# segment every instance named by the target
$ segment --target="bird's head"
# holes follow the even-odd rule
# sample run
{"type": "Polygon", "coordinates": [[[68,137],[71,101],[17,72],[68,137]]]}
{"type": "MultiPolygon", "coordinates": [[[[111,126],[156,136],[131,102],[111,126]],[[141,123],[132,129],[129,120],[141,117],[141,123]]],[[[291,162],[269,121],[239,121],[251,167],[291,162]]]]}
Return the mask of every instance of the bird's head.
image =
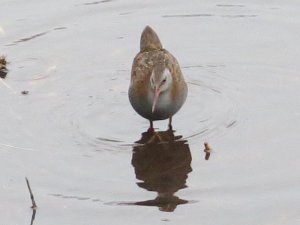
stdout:
{"type": "Polygon", "coordinates": [[[154,93],[154,97],[152,107],[152,114],[155,110],[155,107],[159,98],[161,94],[169,90],[171,86],[172,82],[172,76],[170,70],[167,68],[163,68],[165,69],[154,69],[151,74],[150,79],[150,84],[152,89],[154,93]]]}

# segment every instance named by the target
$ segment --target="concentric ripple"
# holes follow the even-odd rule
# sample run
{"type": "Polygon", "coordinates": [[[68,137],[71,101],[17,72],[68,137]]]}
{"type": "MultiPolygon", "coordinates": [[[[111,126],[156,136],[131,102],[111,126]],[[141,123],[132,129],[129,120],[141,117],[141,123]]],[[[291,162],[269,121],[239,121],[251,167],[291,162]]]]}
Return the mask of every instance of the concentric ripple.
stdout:
{"type": "MultiPolygon", "coordinates": [[[[194,65],[186,65],[182,67],[189,87],[189,93],[187,101],[181,110],[174,116],[173,125],[177,135],[183,135],[183,138],[189,139],[202,140],[206,138],[222,135],[227,130],[234,127],[238,122],[236,110],[237,104],[234,100],[236,90],[234,82],[227,78],[225,73],[224,75],[225,65],[211,64],[198,66],[194,65]]],[[[75,138],[79,145],[87,145],[98,151],[115,151],[127,148],[140,138],[141,133],[145,131],[149,126],[148,121],[137,115],[131,107],[127,95],[127,91],[129,79],[124,79],[128,75],[130,71],[118,70],[116,77],[104,80],[109,88],[99,93],[102,97],[97,100],[92,102],[84,107],[79,114],[75,114],[72,118],[72,123],[77,129],[75,138]]],[[[167,129],[167,121],[155,121],[155,127],[159,130],[163,130],[167,129]]]]}

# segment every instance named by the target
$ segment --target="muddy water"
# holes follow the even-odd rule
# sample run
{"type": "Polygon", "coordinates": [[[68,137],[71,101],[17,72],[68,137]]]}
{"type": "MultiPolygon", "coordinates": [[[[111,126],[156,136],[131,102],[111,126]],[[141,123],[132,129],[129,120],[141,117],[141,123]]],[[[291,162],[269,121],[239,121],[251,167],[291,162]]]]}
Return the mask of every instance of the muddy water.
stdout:
{"type": "Polygon", "coordinates": [[[32,1],[26,3],[6,1],[1,3],[0,24],[0,55],[6,55],[9,72],[0,85],[1,104],[0,131],[0,220],[5,225],[30,224],[32,216],[31,204],[24,177],[29,178],[38,207],[33,224],[195,224],[298,224],[300,220],[299,214],[300,186],[299,167],[300,95],[298,30],[299,8],[296,1],[274,1],[270,2],[250,1],[242,2],[192,1],[188,4],[178,1],[151,2],[89,1],[76,0],[63,3],[32,1]],[[186,104],[173,120],[174,132],[167,130],[167,121],[155,122],[156,134],[146,133],[149,123],[136,114],[129,104],[127,93],[132,60],[138,49],[140,31],[149,23],[158,33],[164,46],[178,58],[189,86],[189,94],[186,104]],[[204,142],[208,142],[212,148],[209,160],[205,160],[204,142]]]}

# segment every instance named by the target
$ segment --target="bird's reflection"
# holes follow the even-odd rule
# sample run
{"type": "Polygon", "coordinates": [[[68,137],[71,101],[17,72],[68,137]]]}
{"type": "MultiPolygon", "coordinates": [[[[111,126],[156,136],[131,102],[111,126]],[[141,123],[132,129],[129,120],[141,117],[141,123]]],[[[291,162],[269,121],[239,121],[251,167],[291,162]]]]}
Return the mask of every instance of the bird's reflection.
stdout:
{"type": "Polygon", "coordinates": [[[154,132],[147,132],[143,133],[141,138],[133,148],[132,163],[135,170],[136,178],[141,181],[137,183],[138,186],[149,191],[154,191],[158,193],[157,197],[155,199],[151,200],[142,201],[134,203],[135,205],[152,206],[157,206],[162,211],[166,211],[173,212],[179,204],[185,204],[189,202],[174,195],[177,191],[186,187],[186,181],[189,173],[192,171],[191,164],[192,159],[191,154],[187,140],[183,140],[181,136],[175,136],[173,130],[166,130],[168,131],[154,132]]]}

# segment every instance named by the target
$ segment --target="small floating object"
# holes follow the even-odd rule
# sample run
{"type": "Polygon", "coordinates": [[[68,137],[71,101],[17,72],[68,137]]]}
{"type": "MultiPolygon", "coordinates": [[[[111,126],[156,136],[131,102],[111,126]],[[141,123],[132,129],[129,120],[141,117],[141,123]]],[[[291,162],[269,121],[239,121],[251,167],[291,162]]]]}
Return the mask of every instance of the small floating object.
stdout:
{"type": "Polygon", "coordinates": [[[20,93],[23,95],[27,95],[29,92],[30,91],[24,90],[20,93]]]}
{"type": "Polygon", "coordinates": [[[0,76],[3,80],[5,78],[8,72],[7,67],[6,69],[7,62],[5,56],[0,56],[0,76]]]}
{"type": "Polygon", "coordinates": [[[206,142],[204,144],[205,147],[204,152],[206,153],[205,156],[205,160],[208,160],[212,151],[212,149],[210,145],[206,142]]]}

